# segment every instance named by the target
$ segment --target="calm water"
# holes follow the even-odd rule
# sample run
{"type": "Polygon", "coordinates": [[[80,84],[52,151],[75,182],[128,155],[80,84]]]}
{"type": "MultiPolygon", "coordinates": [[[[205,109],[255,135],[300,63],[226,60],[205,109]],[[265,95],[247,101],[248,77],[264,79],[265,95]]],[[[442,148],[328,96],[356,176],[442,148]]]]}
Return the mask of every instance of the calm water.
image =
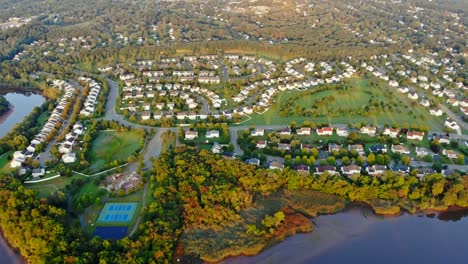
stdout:
{"type": "Polygon", "coordinates": [[[320,216],[313,220],[316,229],[311,233],[295,235],[256,256],[231,258],[225,261],[226,264],[242,264],[294,263],[332,264],[337,263],[377,263],[382,264],[409,263],[440,264],[438,263],[464,264],[468,263],[468,218],[460,213],[451,215],[427,216],[404,215],[399,217],[385,218],[374,216],[368,209],[360,208],[354,208],[345,212],[334,215],[320,216]]]}
{"type": "MultiPolygon", "coordinates": [[[[23,120],[26,116],[30,114],[34,107],[39,106],[46,101],[41,95],[33,94],[8,93],[4,96],[10,103],[13,107],[12,111],[1,119],[0,124],[0,137],[2,137],[10,131],[15,125],[23,120]]],[[[6,263],[11,264],[20,263],[19,257],[8,247],[6,243],[2,237],[0,237],[0,263],[6,263]]]]}
{"type": "Polygon", "coordinates": [[[30,114],[34,107],[39,106],[46,101],[41,95],[35,94],[8,93],[4,96],[10,103],[14,108],[13,110],[4,120],[0,121],[0,137],[2,137],[10,131],[15,125],[23,120],[23,118],[30,114]]]}

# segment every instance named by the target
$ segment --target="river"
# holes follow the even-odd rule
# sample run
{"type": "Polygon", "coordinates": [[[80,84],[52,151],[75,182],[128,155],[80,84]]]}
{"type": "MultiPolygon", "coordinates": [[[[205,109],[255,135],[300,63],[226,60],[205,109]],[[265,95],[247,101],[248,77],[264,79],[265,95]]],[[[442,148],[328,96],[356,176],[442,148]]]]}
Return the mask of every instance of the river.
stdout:
{"type": "Polygon", "coordinates": [[[467,212],[449,213],[438,215],[411,215],[407,214],[397,217],[382,217],[374,215],[368,208],[351,208],[338,214],[320,216],[312,220],[314,224],[314,232],[295,235],[253,257],[236,257],[225,260],[223,264],[236,264],[305,263],[321,264],[348,263],[377,263],[381,264],[412,263],[437,264],[441,263],[462,264],[468,263],[468,221],[467,212]]]}
{"type": "Polygon", "coordinates": [[[1,118],[0,123],[0,137],[2,137],[8,133],[15,125],[23,120],[26,116],[30,114],[33,109],[38,106],[45,102],[44,97],[38,94],[34,94],[12,93],[6,93],[5,97],[11,105],[12,109],[1,118]]]}
{"type": "MultiPolygon", "coordinates": [[[[33,109],[38,106],[45,102],[45,98],[40,95],[36,94],[26,93],[18,93],[10,92],[4,95],[10,104],[11,108],[9,112],[4,115],[0,120],[0,137],[2,137],[8,133],[15,125],[23,120],[26,116],[30,114],[33,109]]],[[[18,255],[9,248],[5,240],[0,236],[0,263],[5,263],[12,264],[21,263],[21,260],[18,255]]]]}

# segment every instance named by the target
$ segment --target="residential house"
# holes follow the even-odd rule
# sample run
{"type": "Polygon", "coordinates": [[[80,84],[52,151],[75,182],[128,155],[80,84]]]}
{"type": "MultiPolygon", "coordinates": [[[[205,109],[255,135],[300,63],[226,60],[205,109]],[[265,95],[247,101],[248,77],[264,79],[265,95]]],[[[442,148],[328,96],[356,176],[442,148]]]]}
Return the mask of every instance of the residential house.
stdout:
{"type": "Polygon", "coordinates": [[[430,110],[430,114],[434,116],[441,116],[443,114],[442,110],[435,108],[431,108],[430,110]]]}
{"type": "Polygon", "coordinates": [[[398,129],[390,128],[385,128],[383,134],[392,138],[396,138],[398,135],[399,131],[398,129]]]}
{"type": "Polygon", "coordinates": [[[41,177],[45,175],[45,169],[43,168],[36,168],[38,169],[34,169],[33,168],[32,173],[33,178],[37,178],[41,177]]]}
{"type": "Polygon", "coordinates": [[[353,145],[349,145],[348,147],[348,151],[350,152],[354,151],[358,153],[360,155],[365,155],[365,153],[363,145],[359,144],[355,144],[353,145]]]}
{"type": "Polygon", "coordinates": [[[408,132],[407,135],[407,139],[416,140],[422,141],[424,137],[424,132],[412,131],[413,132],[408,132]]]}
{"type": "Polygon", "coordinates": [[[429,155],[429,151],[426,148],[422,147],[416,147],[416,148],[415,152],[417,156],[421,157],[425,157],[425,156],[429,155]]]}
{"type": "Polygon", "coordinates": [[[395,153],[403,154],[408,155],[410,154],[410,151],[406,146],[402,145],[392,145],[391,147],[391,151],[395,153]]]}
{"type": "Polygon", "coordinates": [[[369,175],[374,176],[380,175],[384,173],[386,170],[387,169],[385,165],[379,165],[375,164],[375,165],[366,167],[366,171],[367,171],[369,175]]]}
{"type": "Polygon", "coordinates": [[[308,174],[310,169],[309,166],[302,164],[297,164],[299,165],[294,165],[293,168],[295,170],[302,174],[308,174]]]}
{"type": "Polygon", "coordinates": [[[216,154],[220,154],[222,151],[222,146],[217,142],[215,142],[212,147],[211,150],[212,152],[216,154]]]}
{"type": "Polygon", "coordinates": [[[259,140],[261,141],[257,141],[256,144],[256,148],[260,148],[261,149],[266,148],[267,144],[268,143],[264,140],[259,140]]]}
{"type": "Polygon", "coordinates": [[[185,133],[185,140],[192,140],[198,137],[198,132],[194,131],[188,131],[186,132],[185,133]]]}
{"type": "Polygon", "coordinates": [[[321,136],[331,136],[333,133],[333,128],[331,127],[322,127],[324,128],[320,128],[316,130],[317,134],[321,136]]]}
{"type": "Polygon", "coordinates": [[[345,137],[349,136],[349,130],[347,128],[343,127],[338,127],[340,128],[336,128],[336,132],[338,136],[345,137]]]}
{"type": "Polygon", "coordinates": [[[259,166],[260,164],[260,160],[256,158],[252,158],[245,160],[245,163],[254,165],[259,166]]]}
{"type": "Polygon", "coordinates": [[[278,150],[286,151],[290,151],[291,149],[291,145],[287,143],[279,143],[278,146],[278,150]]]}
{"type": "Polygon", "coordinates": [[[350,165],[348,166],[342,166],[341,169],[342,173],[349,176],[352,175],[356,174],[360,174],[361,170],[361,167],[356,165],[350,165]]]}
{"type": "Polygon", "coordinates": [[[252,130],[250,134],[252,135],[250,136],[262,136],[264,135],[264,131],[266,131],[262,128],[254,128],[256,129],[252,130]]]}
{"type": "Polygon", "coordinates": [[[285,129],[280,129],[277,131],[279,135],[291,135],[291,129],[289,128],[283,128],[285,129]]]}
{"type": "Polygon", "coordinates": [[[284,168],[284,164],[280,162],[276,161],[272,161],[268,164],[268,168],[271,169],[277,169],[282,171],[284,168]]]}
{"type": "Polygon", "coordinates": [[[211,130],[206,133],[206,138],[219,138],[220,132],[217,130],[211,130]]]}
{"type": "Polygon", "coordinates": [[[315,174],[320,174],[318,175],[325,173],[329,173],[327,174],[333,175],[337,173],[336,170],[337,169],[333,166],[327,165],[323,165],[325,166],[318,166],[317,165],[315,174]]]}
{"type": "Polygon", "coordinates": [[[328,151],[331,153],[335,151],[339,152],[342,148],[342,146],[338,144],[330,143],[328,146],[328,151]]]}
{"type": "Polygon", "coordinates": [[[375,136],[376,132],[376,127],[364,126],[366,127],[361,127],[360,131],[361,131],[362,134],[366,134],[370,136],[375,136]]]}
{"type": "Polygon", "coordinates": [[[310,135],[311,131],[311,128],[309,127],[303,127],[297,130],[296,131],[297,135],[310,135]]]}
{"type": "Polygon", "coordinates": [[[451,159],[454,159],[458,158],[458,154],[455,151],[451,150],[444,149],[443,151],[443,155],[444,155],[451,159]]]}
{"type": "Polygon", "coordinates": [[[63,155],[62,156],[62,161],[65,163],[74,163],[76,161],[76,157],[75,153],[71,152],[70,152],[68,153],[67,153],[63,155]]]}
{"type": "Polygon", "coordinates": [[[383,153],[387,153],[387,146],[382,144],[378,144],[373,146],[372,146],[368,149],[372,152],[375,153],[379,153],[379,152],[383,153]]]}

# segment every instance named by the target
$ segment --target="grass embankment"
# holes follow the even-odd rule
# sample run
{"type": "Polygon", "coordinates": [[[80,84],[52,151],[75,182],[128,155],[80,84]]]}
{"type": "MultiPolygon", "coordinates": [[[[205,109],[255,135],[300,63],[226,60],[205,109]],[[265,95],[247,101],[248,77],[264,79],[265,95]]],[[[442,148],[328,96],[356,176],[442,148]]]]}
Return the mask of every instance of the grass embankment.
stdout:
{"type": "Polygon", "coordinates": [[[282,193],[278,193],[267,198],[257,197],[256,201],[251,208],[242,211],[242,220],[229,227],[218,230],[185,229],[181,239],[181,246],[186,254],[194,254],[199,255],[202,260],[208,262],[218,262],[227,257],[245,255],[255,255],[259,253],[263,250],[297,233],[311,232],[314,228],[311,222],[305,215],[315,216],[321,213],[334,213],[344,208],[345,204],[344,200],[334,195],[330,195],[315,191],[305,190],[301,191],[285,191],[282,193]],[[248,232],[249,225],[261,226],[262,219],[267,215],[272,215],[280,210],[283,211],[286,217],[282,224],[272,233],[263,233],[259,235],[254,235],[248,232]]]}

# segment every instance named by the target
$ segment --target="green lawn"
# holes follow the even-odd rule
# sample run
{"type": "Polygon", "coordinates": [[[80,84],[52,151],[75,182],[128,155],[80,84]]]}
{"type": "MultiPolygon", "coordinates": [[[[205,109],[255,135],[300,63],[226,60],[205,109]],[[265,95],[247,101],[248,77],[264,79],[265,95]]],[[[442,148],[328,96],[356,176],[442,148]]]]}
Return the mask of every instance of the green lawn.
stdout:
{"type": "Polygon", "coordinates": [[[0,172],[1,174],[5,174],[9,172],[9,168],[8,164],[9,162],[8,157],[12,155],[14,151],[9,151],[0,156],[0,172]]]}
{"type": "Polygon", "coordinates": [[[79,180],[79,179],[83,180],[87,179],[86,177],[79,175],[75,174],[70,177],[66,177],[64,176],[53,179],[48,181],[42,182],[37,183],[25,184],[26,187],[31,187],[36,188],[37,186],[52,185],[56,186],[59,189],[65,189],[66,186],[72,183],[73,180],[79,180]]]}
{"type": "Polygon", "coordinates": [[[92,143],[92,147],[90,151],[90,160],[91,164],[90,169],[95,171],[99,171],[101,169],[105,167],[105,165],[117,160],[124,160],[131,156],[134,152],[138,150],[139,145],[142,138],[138,133],[130,131],[125,132],[109,131],[100,131],[97,136],[92,143]]]}
{"type": "Polygon", "coordinates": [[[262,115],[256,114],[251,115],[252,119],[241,124],[243,125],[257,125],[264,124],[268,125],[281,124],[289,124],[292,120],[300,124],[305,121],[311,121],[317,123],[342,124],[346,124],[350,123],[355,124],[363,122],[371,124],[388,125],[396,124],[401,125],[405,123],[411,124],[425,125],[429,126],[432,130],[443,131],[443,125],[444,117],[434,117],[429,114],[429,109],[420,106],[415,102],[407,98],[407,95],[401,94],[382,85],[378,87],[370,86],[369,80],[365,79],[354,78],[349,81],[352,87],[345,92],[334,90],[327,90],[318,92],[311,94],[306,94],[306,91],[286,91],[279,94],[275,103],[271,106],[269,110],[262,115]],[[289,116],[281,116],[280,111],[287,101],[291,96],[299,96],[300,99],[295,101],[292,109],[301,108],[307,108],[317,101],[325,98],[332,99],[321,105],[318,110],[320,116],[314,117],[293,114],[289,116]],[[392,105],[393,109],[380,112],[370,113],[365,113],[369,116],[362,116],[358,112],[366,106],[371,98],[375,101],[383,101],[392,105]],[[349,114],[344,115],[335,112],[336,108],[346,109],[349,114]]]}
{"type": "Polygon", "coordinates": [[[46,111],[42,113],[39,117],[37,121],[38,122],[38,126],[41,127],[45,124],[49,117],[49,111],[46,111]]]}

